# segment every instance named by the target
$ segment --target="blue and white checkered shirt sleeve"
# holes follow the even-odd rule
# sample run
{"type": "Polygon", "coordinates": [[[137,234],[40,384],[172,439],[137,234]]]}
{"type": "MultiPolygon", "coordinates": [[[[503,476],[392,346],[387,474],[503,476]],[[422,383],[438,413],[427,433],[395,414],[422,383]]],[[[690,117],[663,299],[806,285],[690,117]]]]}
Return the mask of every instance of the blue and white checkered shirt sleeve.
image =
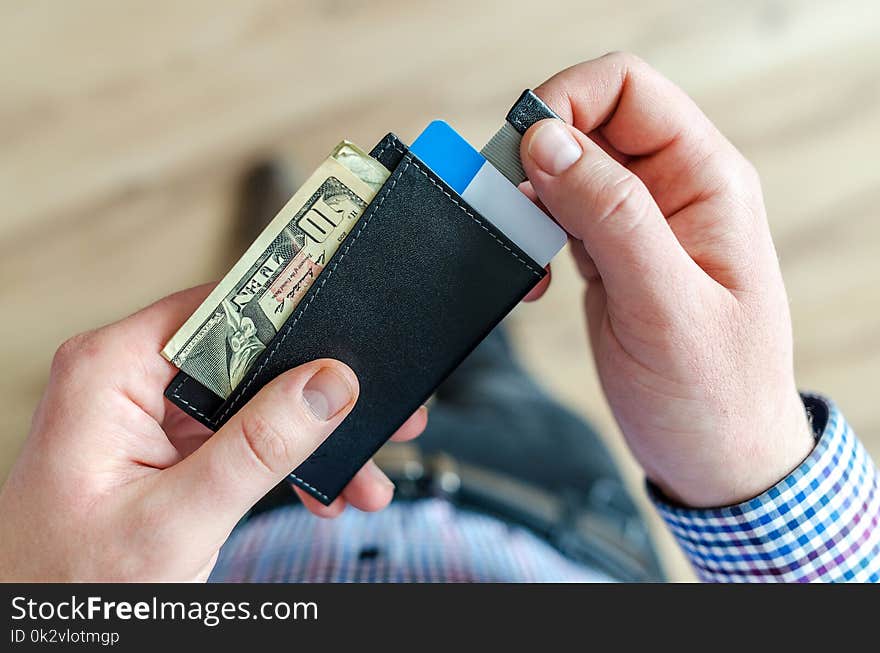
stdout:
{"type": "Polygon", "coordinates": [[[811,418],[818,442],[810,456],[786,478],[758,497],[735,506],[713,509],[689,509],[672,505],[649,483],[649,492],[655,505],[675,536],[702,580],[716,582],[875,582],[880,581],[880,498],[877,469],[863,446],[833,403],[815,395],[803,395],[805,405],[811,418]]]}

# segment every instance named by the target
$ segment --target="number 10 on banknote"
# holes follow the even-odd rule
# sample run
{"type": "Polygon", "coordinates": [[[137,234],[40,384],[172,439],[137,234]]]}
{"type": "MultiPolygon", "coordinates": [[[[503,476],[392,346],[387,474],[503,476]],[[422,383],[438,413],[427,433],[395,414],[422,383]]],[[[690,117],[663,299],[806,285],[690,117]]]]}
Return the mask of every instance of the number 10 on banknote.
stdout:
{"type": "Polygon", "coordinates": [[[343,141],[299,189],[198,308],[164,347],[162,353],[169,361],[225,400],[240,382],[287,319],[356,223],[390,173],[380,163],[350,143],[343,141]]]}

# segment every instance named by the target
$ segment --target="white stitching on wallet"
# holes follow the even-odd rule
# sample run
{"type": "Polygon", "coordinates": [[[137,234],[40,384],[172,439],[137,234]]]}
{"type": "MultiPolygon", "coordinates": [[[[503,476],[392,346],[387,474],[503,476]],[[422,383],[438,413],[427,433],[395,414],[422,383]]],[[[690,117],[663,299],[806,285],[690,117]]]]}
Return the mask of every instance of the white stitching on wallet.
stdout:
{"type": "Polygon", "coordinates": [[[188,381],[190,377],[185,376],[172,392],[172,396],[184,404],[183,408],[189,412],[193,413],[201,417],[210,422],[212,421],[206,414],[200,411],[192,404],[181,396],[179,393],[181,389],[188,381]]]}
{"type": "Polygon", "coordinates": [[[417,161],[413,160],[413,163],[420,172],[435,186],[485,231],[512,256],[536,276],[540,279],[544,276],[532,267],[528,262],[521,258],[508,246],[502,241],[486,227],[485,223],[474,215],[423,170],[417,161]]]}
{"type": "Polygon", "coordinates": [[[392,138],[388,137],[383,145],[374,158],[379,159],[384,153],[386,149],[390,146],[392,146],[394,150],[402,154],[406,153],[402,148],[397,145],[392,138]]]}
{"type": "Polygon", "coordinates": [[[322,492],[318,489],[291,472],[288,476],[293,478],[298,484],[303,486],[306,488],[311,490],[317,494],[322,498],[327,501],[329,501],[329,496],[322,492]]]}

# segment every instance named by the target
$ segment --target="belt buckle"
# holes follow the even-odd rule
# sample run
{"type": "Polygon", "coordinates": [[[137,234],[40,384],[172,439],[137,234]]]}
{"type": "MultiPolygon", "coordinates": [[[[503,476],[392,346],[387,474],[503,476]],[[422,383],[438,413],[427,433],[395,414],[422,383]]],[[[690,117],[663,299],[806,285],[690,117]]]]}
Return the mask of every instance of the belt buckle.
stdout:
{"type": "Polygon", "coordinates": [[[462,484],[461,477],[458,465],[454,458],[445,453],[438,453],[433,455],[429,459],[430,464],[429,467],[430,473],[429,477],[431,492],[432,496],[442,497],[450,500],[454,499],[459,492],[462,484]]]}
{"type": "Polygon", "coordinates": [[[389,443],[376,454],[376,462],[398,487],[396,493],[399,497],[412,499],[430,497],[440,497],[453,500],[461,488],[461,478],[458,465],[453,457],[441,452],[426,455],[413,443],[389,443]]]}

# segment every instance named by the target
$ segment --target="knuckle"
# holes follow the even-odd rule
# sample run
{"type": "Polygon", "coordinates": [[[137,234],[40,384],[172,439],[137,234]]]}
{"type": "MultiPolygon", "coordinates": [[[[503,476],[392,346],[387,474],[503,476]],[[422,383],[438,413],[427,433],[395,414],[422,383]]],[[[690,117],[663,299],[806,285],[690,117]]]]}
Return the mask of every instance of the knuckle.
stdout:
{"type": "Polygon", "coordinates": [[[759,214],[763,212],[763,195],[760,177],[758,170],[750,161],[740,155],[727,168],[724,186],[726,196],[738,209],[735,213],[744,213],[742,209],[746,209],[745,213],[759,214]]]}
{"type": "Polygon", "coordinates": [[[760,190],[761,185],[760,174],[756,167],[750,160],[743,158],[741,175],[747,187],[752,190],[760,190]]]}
{"type": "Polygon", "coordinates": [[[67,374],[73,371],[83,363],[95,357],[99,351],[96,341],[96,336],[94,332],[86,332],[73,336],[61,344],[55,352],[51,366],[52,374],[67,374]]]}
{"type": "Polygon", "coordinates": [[[623,50],[611,50],[604,55],[603,58],[616,61],[625,64],[639,64],[643,61],[638,56],[630,52],[623,50]]]}
{"type": "Polygon", "coordinates": [[[638,56],[628,51],[615,50],[605,54],[602,58],[611,63],[616,67],[625,70],[634,70],[641,69],[648,66],[646,62],[638,56]]]}
{"type": "Polygon", "coordinates": [[[289,465],[291,446],[289,440],[277,426],[255,411],[242,411],[240,427],[245,447],[257,465],[273,475],[290,472],[289,465]]]}

